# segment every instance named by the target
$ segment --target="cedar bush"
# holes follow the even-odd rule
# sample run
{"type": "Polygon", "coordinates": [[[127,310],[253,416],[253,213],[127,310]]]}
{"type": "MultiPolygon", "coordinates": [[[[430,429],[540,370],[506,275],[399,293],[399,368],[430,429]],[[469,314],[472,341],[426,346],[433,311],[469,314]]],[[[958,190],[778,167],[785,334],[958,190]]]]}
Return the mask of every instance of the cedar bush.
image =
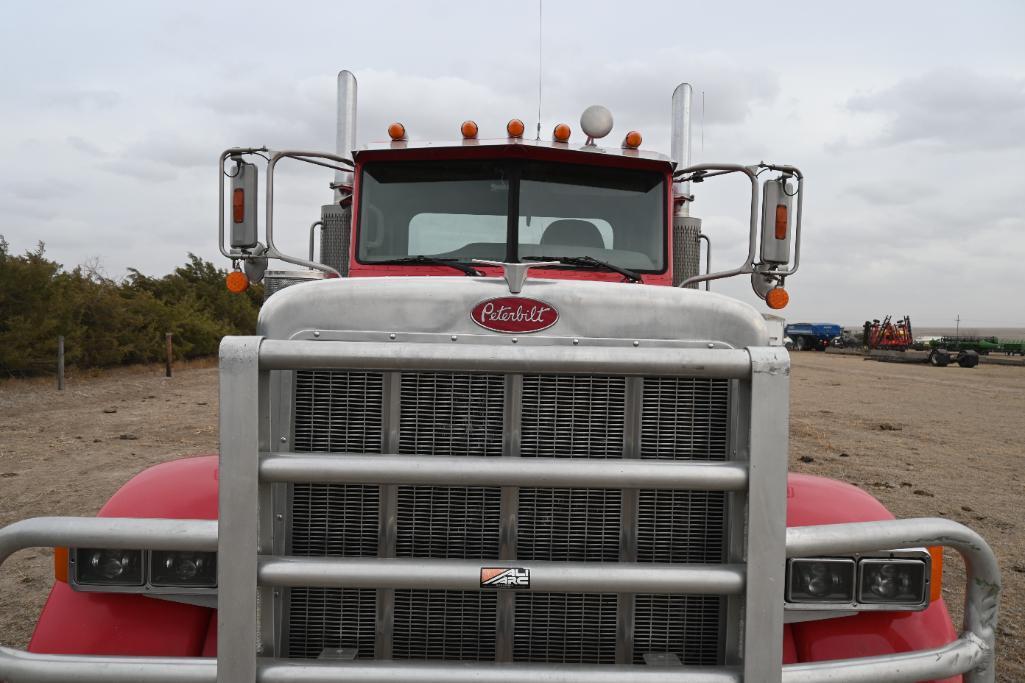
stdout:
{"type": "Polygon", "coordinates": [[[93,269],[76,268],[70,271],[46,258],[43,244],[21,256],[9,254],[9,245],[0,235],[0,374],[21,376],[54,371],[58,335],[65,335],[65,364],[87,368],[156,361],[164,358],[164,334],[172,331],[176,358],[191,358],[216,354],[220,340],[224,335],[253,333],[263,294],[262,287],[254,286],[242,295],[231,294],[224,286],[226,271],[190,253],[187,262],[162,278],[149,277],[134,269],[120,282],[104,277],[93,269]]]}

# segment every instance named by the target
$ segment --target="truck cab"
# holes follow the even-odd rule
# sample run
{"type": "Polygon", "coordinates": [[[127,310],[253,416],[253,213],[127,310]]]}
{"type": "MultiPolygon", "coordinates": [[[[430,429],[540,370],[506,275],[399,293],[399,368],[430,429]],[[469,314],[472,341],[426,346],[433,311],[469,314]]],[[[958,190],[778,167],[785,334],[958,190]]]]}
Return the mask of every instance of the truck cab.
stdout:
{"type": "Polygon", "coordinates": [[[992,552],[978,534],[948,519],[897,520],[867,493],[839,482],[787,473],[789,354],[757,308],[697,285],[743,275],[770,309],[787,305],[785,283],[799,268],[804,175],[794,165],[689,164],[689,85],[675,92],[671,155],[643,151],[635,130],[611,145],[612,114],[594,105],[581,116],[582,142],[562,123],[548,140],[525,140],[523,123],[513,118],[497,140],[481,139],[475,122],[463,122],[454,143],[412,143],[403,124],[392,124],[386,142],[355,150],[355,77],[339,75],[339,136],[334,153],[235,147],[221,154],[220,248],[235,267],[226,284],[236,290],[263,280],[269,293],[254,336],[224,338],[220,364],[220,451],[217,457],[168,463],[127,483],[98,518],[29,519],[0,531],[0,560],[25,545],[59,546],[62,571],[27,652],[0,649],[0,679],[110,681],[587,681],[835,681],[994,680],[992,658],[1000,577],[992,552]],[[751,182],[748,252],[743,263],[729,270],[700,272],[701,221],[692,215],[692,184],[739,173],[751,182]],[[274,243],[274,168],[285,158],[333,168],[332,197],[311,227],[309,255],[287,254],[274,243]],[[965,621],[958,634],[941,599],[942,545],[956,549],[968,564],[965,621]],[[265,230],[256,229],[257,155],[265,157],[265,230]],[[269,270],[275,260],[301,270],[269,270]]]}

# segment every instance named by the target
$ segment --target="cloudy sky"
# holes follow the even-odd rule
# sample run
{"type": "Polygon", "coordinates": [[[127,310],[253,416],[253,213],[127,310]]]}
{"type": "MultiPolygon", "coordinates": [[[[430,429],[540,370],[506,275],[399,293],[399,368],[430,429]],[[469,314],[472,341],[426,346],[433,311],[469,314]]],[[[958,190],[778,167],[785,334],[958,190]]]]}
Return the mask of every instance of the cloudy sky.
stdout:
{"type": "MultiPolygon", "coordinates": [[[[762,159],[801,166],[808,178],[802,272],[787,283],[792,297],[787,317],[855,323],[868,317],[909,313],[918,324],[947,325],[958,313],[966,325],[1025,326],[1021,271],[1025,254],[1025,2],[974,2],[597,2],[543,1],[542,125],[546,131],[563,119],[576,127],[586,105],[604,103],[615,113],[614,139],[630,129],[642,130],[647,148],[668,151],[670,97],[677,82],[690,81],[696,89],[695,161],[754,162],[762,159]]],[[[231,145],[333,149],[335,73],[350,68],[359,80],[358,143],[383,139],[388,122],[401,119],[414,139],[452,139],[463,119],[474,118],[486,137],[514,116],[536,126],[538,99],[538,2],[489,2],[22,2],[7,0],[0,10],[0,156],[0,232],[18,253],[45,241],[48,254],[68,267],[91,262],[116,279],[130,266],[163,275],[193,252],[225,266],[216,249],[216,157],[231,145]]],[[[694,210],[713,239],[715,267],[735,266],[746,252],[746,190],[741,179],[698,185],[694,210]]],[[[306,228],[329,198],[327,174],[287,166],[281,181],[275,230],[291,234],[285,246],[302,253],[306,228]]],[[[756,303],[747,283],[738,278],[712,287],[756,303]]]]}

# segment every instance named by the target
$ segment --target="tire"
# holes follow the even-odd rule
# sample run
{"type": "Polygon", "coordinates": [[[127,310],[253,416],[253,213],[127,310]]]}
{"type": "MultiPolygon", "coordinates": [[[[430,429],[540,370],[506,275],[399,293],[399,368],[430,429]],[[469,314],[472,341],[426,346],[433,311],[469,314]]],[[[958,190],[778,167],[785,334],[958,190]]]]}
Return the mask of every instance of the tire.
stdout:
{"type": "Polygon", "coordinates": [[[934,349],[930,354],[928,360],[933,367],[946,367],[952,361],[947,351],[943,349],[934,349]]]}
{"type": "Polygon", "coordinates": [[[806,338],[802,336],[798,336],[794,341],[794,349],[798,351],[805,351],[808,347],[808,343],[806,338]]]}
{"type": "Polygon", "coordinates": [[[975,368],[979,363],[979,354],[971,350],[958,353],[957,361],[958,365],[963,368],[975,368]]]}

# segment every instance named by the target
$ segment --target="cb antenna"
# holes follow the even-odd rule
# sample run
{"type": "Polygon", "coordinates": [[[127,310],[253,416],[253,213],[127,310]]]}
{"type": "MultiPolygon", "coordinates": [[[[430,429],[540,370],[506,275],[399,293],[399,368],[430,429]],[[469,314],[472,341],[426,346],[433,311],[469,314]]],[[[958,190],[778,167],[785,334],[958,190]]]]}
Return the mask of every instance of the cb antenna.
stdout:
{"type": "Polygon", "coordinates": [[[543,0],[539,0],[538,25],[539,48],[538,49],[538,105],[537,128],[536,139],[540,141],[541,123],[542,93],[542,28],[543,0]]]}

